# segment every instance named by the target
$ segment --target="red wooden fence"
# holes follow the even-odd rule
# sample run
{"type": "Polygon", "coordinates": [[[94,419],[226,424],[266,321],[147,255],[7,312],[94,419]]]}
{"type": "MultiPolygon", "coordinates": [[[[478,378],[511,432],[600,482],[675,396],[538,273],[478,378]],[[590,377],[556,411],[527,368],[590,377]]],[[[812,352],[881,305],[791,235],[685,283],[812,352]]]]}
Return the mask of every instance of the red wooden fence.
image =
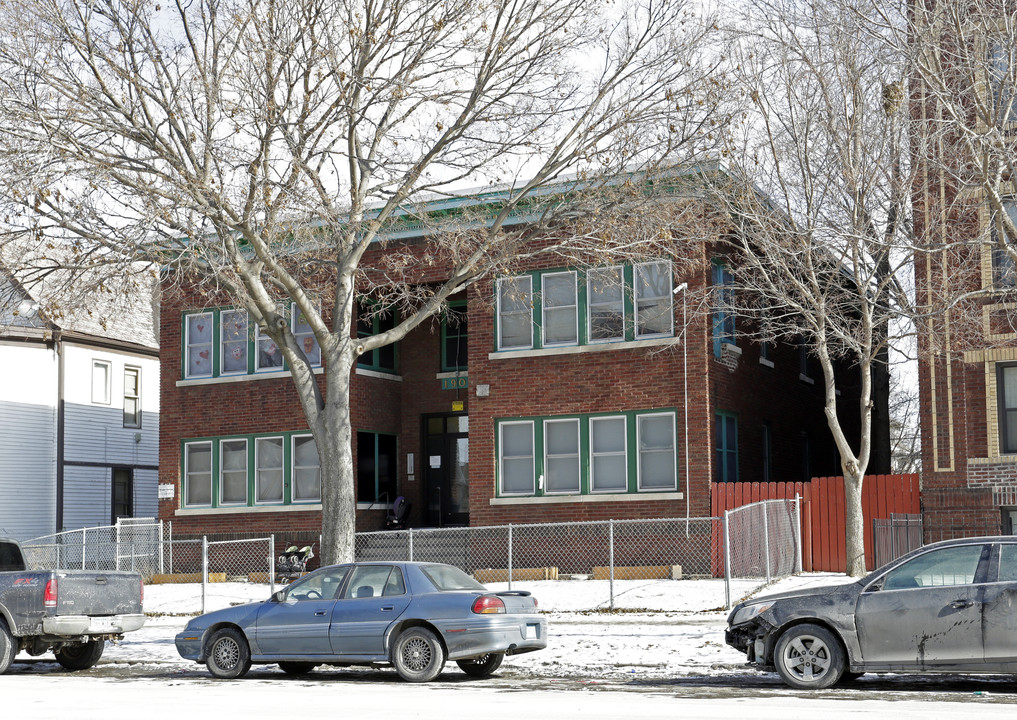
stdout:
{"type": "MultiPolygon", "coordinates": [[[[763,500],[776,499],[792,499],[797,495],[802,498],[802,533],[803,571],[845,572],[846,568],[844,483],[842,477],[813,478],[809,483],[796,482],[746,483],[713,483],[711,515],[721,517],[725,511],[763,500]]],[[[874,569],[873,518],[889,518],[891,513],[920,513],[920,495],[918,474],[865,476],[863,488],[863,512],[865,527],[865,547],[867,568],[874,569]]]]}

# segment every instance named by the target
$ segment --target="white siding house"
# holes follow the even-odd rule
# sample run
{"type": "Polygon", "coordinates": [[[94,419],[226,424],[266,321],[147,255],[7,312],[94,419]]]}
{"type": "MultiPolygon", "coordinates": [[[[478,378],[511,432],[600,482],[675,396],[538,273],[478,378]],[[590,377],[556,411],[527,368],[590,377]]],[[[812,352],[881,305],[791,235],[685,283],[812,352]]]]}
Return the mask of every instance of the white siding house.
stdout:
{"type": "Polygon", "coordinates": [[[66,313],[54,322],[45,315],[45,287],[28,288],[17,281],[17,272],[0,266],[0,499],[0,534],[24,540],[66,530],[114,523],[117,517],[154,517],[157,513],[159,413],[159,366],[153,297],[148,291],[109,315],[103,314],[101,297],[80,313],[66,313]]]}

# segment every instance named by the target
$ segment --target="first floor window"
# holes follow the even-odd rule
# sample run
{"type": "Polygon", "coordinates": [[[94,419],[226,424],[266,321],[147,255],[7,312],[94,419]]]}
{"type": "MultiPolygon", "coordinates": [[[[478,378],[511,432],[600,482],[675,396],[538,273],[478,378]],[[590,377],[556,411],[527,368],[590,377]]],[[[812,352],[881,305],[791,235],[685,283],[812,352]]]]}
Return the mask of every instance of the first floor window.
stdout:
{"type": "Polygon", "coordinates": [[[1017,364],[997,365],[998,424],[1000,452],[1004,454],[1017,454],[1017,364]]]}
{"type": "Polygon", "coordinates": [[[357,465],[358,489],[357,498],[358,502],[391,502],[395,500],[397,457],[397,439],[395,435],[366,432],[357,432],[357,465]]]}
{"type": "Polygon", "coordinates": [[[284,501],[283,489],[284,473],[283,437],[259,438],[255,440],[255,464],[256,468],[255,483],[255,495],[257,503],[279,503],[284,501]]]}
{"type": "Polygon", "coordinates": [[[580,492],[579,419],[563,419],[544,422],[545,478],[544,492],[548,494],[580,492]]]}
{"type": "Polygon", "coordinates": [[[639,490],[659,490],[674,489],[676,485],[676,465],[675,416],[671,413],[644,415],[637,416],[637,440],[639,456],[639,490]]]}
{"type": "Polygon", "coordinates": [[[220,449],[220,474],[221,478],[220,491],[220,504],[247,504],[248,477],[247,464],[247,440],[236,440],[222,441],[220,449]]]}
{"type": "Polygon", "coordinates": [[[500,426],[500,462],[501,491],[506,494],[533,494],[535,490],[534,473],[534,451],[533,422],[504,422],[500,426]]]}
{"type": "Polygon", "coordinates": [[[716,433],[715,443],[716,449],[716,462],[715,477],[717,482],[734,482],[738,481],[737,419],[735,415],[727,413],[717,413],[715,417],[716,433]]]}
{"type": "Polygon", "coordinates": [[[599,417],[590,419],[591,487],[592,492],[624,492],[627,488],[628,463],[626,447],[627,428],[626,417],[599,417]]]}
{"type": "Polygon", "coordinates": [[[196,443],[188,443],[185,447],[184,460],[185,504],[189,506],[206,506],[212,504],[212,442],[198,442],[196,443]]]}
{"type": "Polygon", "coordinates": [[[320,462],[318,452],[312,436],[294,436],[293,441],[292,498],[293,502],[300,502],[317,501],[321,499],[320,486],[320,462]]]}

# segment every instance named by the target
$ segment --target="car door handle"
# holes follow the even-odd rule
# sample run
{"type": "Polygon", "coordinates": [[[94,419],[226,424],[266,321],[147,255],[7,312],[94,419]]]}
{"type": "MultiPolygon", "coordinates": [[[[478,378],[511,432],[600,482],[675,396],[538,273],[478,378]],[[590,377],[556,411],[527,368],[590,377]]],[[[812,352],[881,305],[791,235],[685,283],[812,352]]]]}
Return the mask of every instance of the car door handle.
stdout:
{"type": "Polygon", "coordinates": [[[327,614],[327,610],[318,610],[314,612],[315,617],[316,616],[324,616],[327,614]]]}
{"type": "Polygon", "coordinates": [[[390,611],[394,610],[394,606],[384,606],[380,607],[381,611],[390,611]]]}
{"type": "Polygon", "coordinates": [[[971,600],[965,599],[958,599],[950,604],[952,608],[957,609],[961,609],[970,607],[975,603],[971,600]]]}

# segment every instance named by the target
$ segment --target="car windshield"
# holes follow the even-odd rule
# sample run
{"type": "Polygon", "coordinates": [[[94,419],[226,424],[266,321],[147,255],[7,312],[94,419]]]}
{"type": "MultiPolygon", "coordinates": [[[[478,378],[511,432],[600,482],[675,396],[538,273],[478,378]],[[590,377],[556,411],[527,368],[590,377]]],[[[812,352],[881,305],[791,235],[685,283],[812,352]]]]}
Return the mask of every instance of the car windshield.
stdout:
{"type": "Polygon", "coordinates": [[[423,574],[430,580],[437,590],[442,591],[465,590],[477,590],[484,591],[488,589],[460,569],[451,566],[443,565],[426,565],[420,567],[423,574]]]}

